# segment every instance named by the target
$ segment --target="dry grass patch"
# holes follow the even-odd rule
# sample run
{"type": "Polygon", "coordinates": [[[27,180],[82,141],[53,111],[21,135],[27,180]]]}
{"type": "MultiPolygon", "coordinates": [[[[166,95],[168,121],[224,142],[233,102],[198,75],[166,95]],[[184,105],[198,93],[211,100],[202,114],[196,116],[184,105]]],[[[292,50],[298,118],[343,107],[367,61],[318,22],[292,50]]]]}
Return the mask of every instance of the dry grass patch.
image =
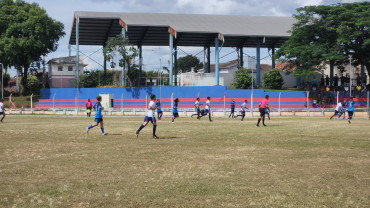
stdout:
{"type": "Polygon", "coordinates": [[[167,117],[159,123],[157,135],[162,139],[156,140],[151,138],[152,128],[150,124],[136,138],[134,134],[142,121],[142,117],[104,117],[105,129],[109,136],[101,136],[99,128],[92,129],[88,137],[85,132],[86,127],[93,122],[91,118],[73,117],[23,116],[8,116],[0,127],[0,207],[326,207],[370,207],[370,120],[355,119],[351,125],[342,120],[312,119],[275,119],[267,121],[268,127],[255,128],[255,118],[246,120],[215,118],[213,123],[203,120],[181,118],[172,123],[167,117]]]}

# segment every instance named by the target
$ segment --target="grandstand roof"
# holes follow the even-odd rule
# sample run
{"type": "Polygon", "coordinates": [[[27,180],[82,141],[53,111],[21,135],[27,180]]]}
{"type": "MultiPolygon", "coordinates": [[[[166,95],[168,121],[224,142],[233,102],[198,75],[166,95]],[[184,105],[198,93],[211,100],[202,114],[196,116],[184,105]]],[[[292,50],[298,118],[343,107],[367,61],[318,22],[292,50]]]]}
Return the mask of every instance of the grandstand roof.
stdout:
{"type": "Polygon", "coordinates": [[[169,33],[175,35],[174,43],[178,46],[203,46],[214,45],[215,37],[219,36],[225,40],[224,47],[255,47],[258,39],[261,43],[261,47],[278,47],[290,37],[289,31],[296,20],[291,17],[261,16],[244,16],[222,15],[192,14],[174,14],[152,13],[124,13],[102,12],[90,12],[76,11],[70,35],[69,43],[73,45],[76,44],[76,18],[79,22],[79,45],[104,45],[109,37],[113,37],[121,33],[122,27],[126,29],[126,34],[129,38],[131,43],[135,45],[162,46],[169,46],[169,33]]]}

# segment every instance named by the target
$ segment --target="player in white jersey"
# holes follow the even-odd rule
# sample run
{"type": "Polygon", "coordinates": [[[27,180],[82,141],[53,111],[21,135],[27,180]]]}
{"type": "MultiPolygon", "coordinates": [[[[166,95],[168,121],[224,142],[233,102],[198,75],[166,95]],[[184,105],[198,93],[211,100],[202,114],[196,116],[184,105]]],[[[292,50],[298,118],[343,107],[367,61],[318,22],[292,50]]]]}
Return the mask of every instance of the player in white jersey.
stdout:
{"type": "Polygon", "coordinates": [[[0,115],[2,115],[1,122],[3,122],[3,120],[5,117],[5,110],[3,102],[5,100],[1,99],[0,102],[0,115]]]}
{"type": "Polygon", "coordinates": [[[155,117],[156,103],[155,104],[156,98],[156,97],[154,94],[150,96],[151,100],[148,107],[146,115],[144,119],[144,122],[139,128],[136,132],[136,136],[138,137],[139,133],[149,122],[150,121],[153,125],[153,138],[158,139],[160,138],[156,136],[156,129],[157,125],[155,117]]]}
{"type": "Polygon", "coordinates": [[[334,114],[330,117],[330,121],[334,116],[338,115],[338,119],[337,117],[338,120],[342,115],[344,112],[344,110],[342,102],[338,102],[337,106],[336,106],[334,114]]]}
{"type": "Polygon", "coordinates": [[[247,98],[241,106],[240,114],[241,112],[241,114],[236,117],[240,117],[239,116],[243,118],[241,120],[242,122],[245,116],[245,112],[248,108],[246,106],[248,102],[247,100],[247,98]]]}
{"type": "Polygon", "coordinates": [[[208,97],[207,98],[205,109],[205,114],[200,117],[202,117],[207,115],[208,113],[209,117],[209,121],[212,122],[211,115],[211,99],[212,98],[208,97]]]}
{"type": "Polygon", "coordinates": [[[197,97],[195,104],[194,102],[195,111],[196,113],[191,115],[192,118],[194,115],[197,115],[197,119],[200,119],[200,110],[199,106],[201,105],[199,101],[201,100],[198,98],[197,97]]]}

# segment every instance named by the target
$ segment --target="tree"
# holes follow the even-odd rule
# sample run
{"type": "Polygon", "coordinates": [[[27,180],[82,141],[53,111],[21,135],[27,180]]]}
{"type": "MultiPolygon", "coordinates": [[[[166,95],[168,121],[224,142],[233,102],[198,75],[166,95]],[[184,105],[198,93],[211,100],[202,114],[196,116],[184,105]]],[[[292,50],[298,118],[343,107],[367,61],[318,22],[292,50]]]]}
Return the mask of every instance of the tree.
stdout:
{"type": "Polygon", "coordinates": [[[130,45],[128,37],[124,39],[122,35],[118,35],[115,37],[111,37],[107,40],[106,45],[103,50],[103,53],[106,59],[106,60],[111,62],[111,68],[115,68],[116,64],[114,60],[114,58],[117,54],[120,57],[118,61],[119,66],[121,67],[125,66],[126,70],[125,69],[125,74],[131,84],[131,86],[135,86],[135,82],[139,79],[137,79],[138,73],[134,72],[137,67],[137,65],[135,65],[131,62],[138,56],[139,52],[138,49],[135,48],[131,45],[130,45]]]}
{"type": "MultiPolygon", "coordinates": [[[[250,76],[251,72],[251,69],[241,68],[240,68],[235,72],[234,77],[234,82],[233,84],[236,88],[241,89],[247,89],[251,87],[252,83],[252,77],[250,76]]],[[[255,78],[253,78],[253,83],[255,83],[255,78]]]]}
{"type": "Polygon", "coordinates": [[[188,55],[183,57],[178,58],[177,63],[178,69],[182,72],[187,72],[191,71],[191,68],[194,67],[198,69],[203,67],[203,63],[201,63],[199,59],[196,56],[188,55]]]}
{"type": "Polygon", "coordinates": [[[284,81],[282,76],[280,73],[279,69],[275,69],[277,68],[273,69],[268,72],[263,74],[263,82],[265,87],[269,89],[281,89],[284,83],[284,81]]]}
{"type": "Polygon", "coordinates": [[[38,86],[39,82],[39,81],[36,76],[32,75],[30,75],[27,77],[27,81],[26,85],[28,89],[29,87],[30,91],[38,86]]]}
{"type": "Polygon", "coordinates": [[[340,65],[347,64],[351,54],[354,65],[364,64],[370,74],[370,23],[369,19],[370,9],[370,2],[357,2],[355,3],[347,3],[331,5],[309,6],[297,9],[297,14],[293,16],[298,20],[293,26],[289,40],[285,42],[275,55],[274,58],[280,58],[280,61],[292,63],[290,64],[298,68],[293,72],[297,76],[304,76],[308,74],[307,71],[311,71],[322,68],[328,62],[334,65],[340,65]]]}
{"type": "Polygon", "coordinates": [[[40,57],[56,50],[58,45],[57,43],[61,37],[65,35],[64,30],[63,32],[64,26],[61,22],[55,20],[48,16],[45,10],[39,7],[39,5],[35,3],[30,4],[22,0],[12,1],[14,0],[2,0],[0,3],[0,54],[0,58],[6,67],[13,66],[16,68],[24,68],[21,72],[23,86],[27,86],[27,76],[30,64],[41,59],[40,57]]]}

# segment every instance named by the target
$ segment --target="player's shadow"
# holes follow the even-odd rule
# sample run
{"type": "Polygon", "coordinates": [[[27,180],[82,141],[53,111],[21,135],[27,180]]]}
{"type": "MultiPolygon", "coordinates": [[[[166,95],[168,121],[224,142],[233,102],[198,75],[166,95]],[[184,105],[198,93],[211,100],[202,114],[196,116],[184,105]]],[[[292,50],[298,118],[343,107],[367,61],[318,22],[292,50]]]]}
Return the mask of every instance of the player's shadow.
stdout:
{"type": "Polygon", "coordinates": [[[159,138],[159,140],[170,139],[178,139],[181,137],[176,137],[172,136],[166,137],[167,136],[163,137],[163,136],[159,138]]]}
{"type": "Polygon", "coordinates": [[[122,134],[109,134],[107,135],[118,136],[122,136],[122,134]]]}

